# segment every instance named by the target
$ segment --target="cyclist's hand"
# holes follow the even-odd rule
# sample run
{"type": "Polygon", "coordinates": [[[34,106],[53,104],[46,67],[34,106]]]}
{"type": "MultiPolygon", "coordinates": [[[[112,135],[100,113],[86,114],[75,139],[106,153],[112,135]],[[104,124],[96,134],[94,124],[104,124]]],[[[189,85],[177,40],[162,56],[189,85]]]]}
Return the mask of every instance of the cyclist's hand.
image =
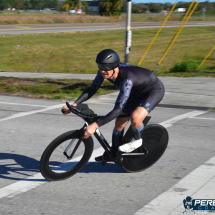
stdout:
{"type": "MultiPolygon", "coordinates": [[[[62,110],[66,110],[67,111],[63,112],[64,115],[69,114],[71,112],[67,106],[66,104],[64,107],[63,105],[63,109],[62,107],[61,112],[62,110]]],[[[77,106],[77,104],[75,103],[73,103],[72,106],[77,106]]]]}
{"type": "Polygon", "coordinates": [[[63,109],[62,107],[61,111],[63,114],[64,115],[71,113],[70,112],[69,108],[65,105],[64,107],[63,105],[63,109]],[[63,110],[67,110],[65,111],[63,113],[63,110]]]}
{"type": "Polygon", "coordinates": [[[99,126],[98,127],[97,123],[93,122],[95,123],[93,123],[88,126],[84,128],[85,132],[83,138],[83,139],[87,139],[89,137],[93,134],[94,134],[96,130],[99,126]]]}

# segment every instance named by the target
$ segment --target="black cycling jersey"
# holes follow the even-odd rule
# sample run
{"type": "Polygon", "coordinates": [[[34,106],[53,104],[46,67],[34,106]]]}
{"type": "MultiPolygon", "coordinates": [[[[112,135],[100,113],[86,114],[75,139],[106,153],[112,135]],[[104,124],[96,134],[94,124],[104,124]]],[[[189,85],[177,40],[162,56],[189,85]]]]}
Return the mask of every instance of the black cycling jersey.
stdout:
{"type": "MultiPolygon", "coordinates": [[[[153,104],[151,108],[148,107],[151,102],[144,103],[148,108],[146,108],[149,113],[160,101],[163,97],[164,93],[164,89],[162,84],[155,74],[148,70],[137,66],[128,65],[124,64],[119,64],[119,72],[118,76],[115,81],[107,79],[112,83],[120,88],[120,91],[115,104],[114,109],[101,119],[101,120],[97,122],[98,126],[101,126],[109,122],[120,115],[121,111],[124,111],[127,115],[126,110],[127,105],[126,104],[129,98],[136,97],[140,98],[140,103],[142,107],[143,103],[143,98],[147,96],[148,99],[149,95],[146,94],[155,90],[163,89],[161,99],[151,99],[153,104]]],[[[93,96],[101,85],[104,80],[102,75],[99,70],[91,86],[85,90],[79,98],[74,103],[79,104],[87,100],[93,96]]]]}

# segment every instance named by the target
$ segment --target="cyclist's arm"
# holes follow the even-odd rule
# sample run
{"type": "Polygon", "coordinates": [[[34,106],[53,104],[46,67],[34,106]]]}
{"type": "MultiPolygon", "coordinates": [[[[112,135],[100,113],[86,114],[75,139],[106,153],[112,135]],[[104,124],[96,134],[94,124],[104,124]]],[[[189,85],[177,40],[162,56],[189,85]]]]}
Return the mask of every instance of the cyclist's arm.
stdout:
{"type": "Polygon", "coordinates": [[[127,79],[120,84],[120,92],[117,98],[114,109],[105,116],[99,121],[97,123],[99,127],[105,124],[118,117],[119,116],[127,101],[130,95],[131,90],[133,86],[133,82],[131,80],[127,79]]]}
{"type": "Polygon", "coordinates": [[[104,80],[104,79],[101,74],[99,70],[97,74],[97,75],[90,87],[85,90],[81,95],[74,103],[78,105],[79,104],[80,104],[89,99],[96,93],[98,89],[101,85],[104,80]]]}

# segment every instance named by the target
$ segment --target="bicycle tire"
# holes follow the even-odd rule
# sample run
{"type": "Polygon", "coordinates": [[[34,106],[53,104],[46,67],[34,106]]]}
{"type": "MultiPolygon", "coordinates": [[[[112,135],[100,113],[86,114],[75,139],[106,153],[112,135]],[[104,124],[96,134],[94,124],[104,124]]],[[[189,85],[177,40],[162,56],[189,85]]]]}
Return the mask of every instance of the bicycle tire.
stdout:
{"type": "Polygon", "coordinates": [[[122,167],[125,171],[130,172],[139,172],[144,170],[148,168],[157,162],[161,157],[165,151],[167,147],[169,138],[167,130],[162,126],[157,124],[151,124],[146,126],[142,135],[143,142],[142,146],[131,152],[134,153],[142,153],[145,151],[144,146],[148,151],[149,152],[144,154],[144,155],[128,157],[123,157],[122,164],[121,168],[122,167]]]}
{"type": "MultiPolygon", "coordinates": [[[[77,130],[75,131],[69,131],[59,136],[50,143],[45,150],[42,155],[40,161],[40,169],[42,176],[48,180],[55,181],[67,179],[75,174],[83,168],[90,158],[92,154],[93,150],[93,140],[91,136],[87,139],[82,139],[80,133],[81,132],[77,130]],[[73,142],[70,148],[78,146],[74,154],[76,155],[75,157],[70,160],[63,154],[64,152],[59,152],[60,159],[64,159],[66,161],[67,158],[67,161],[64,165],[58,161],[50,161],[50,159],[53,155],[57,154],[59,150],[58,147],[60,148],[64,148],[63,150],[65,151],[65,146],[63,147],[63,143],[67,146],[69,145],[68,142],[72,141],[70,140],[79,141],[79,146],[77,142],[77,144],[73,146],[73,142]],[[77,152],[78,149],[81,152],[77,152]]],[[[58,158],[56,155],[56,159],[58,158]]],[[[74,152],[74,148],[73,151],[74,152]]]]}

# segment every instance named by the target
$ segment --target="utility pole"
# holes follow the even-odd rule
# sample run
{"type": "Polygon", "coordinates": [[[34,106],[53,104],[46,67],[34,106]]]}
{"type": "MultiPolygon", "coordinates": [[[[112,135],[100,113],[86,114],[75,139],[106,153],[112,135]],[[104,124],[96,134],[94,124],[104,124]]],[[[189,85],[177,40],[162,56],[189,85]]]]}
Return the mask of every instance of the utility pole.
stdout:
{"type": "Polygon", "coordinates": [[[131,25],[131,10],[132,4],[131,0],[127,0],[127,14],[126,19],[127,17],[126,22],[126,33],[125,48],[125,64],[128,64],[129,60],[129,52],[131,49],[131,40],[132,36],[131,25]]]}

